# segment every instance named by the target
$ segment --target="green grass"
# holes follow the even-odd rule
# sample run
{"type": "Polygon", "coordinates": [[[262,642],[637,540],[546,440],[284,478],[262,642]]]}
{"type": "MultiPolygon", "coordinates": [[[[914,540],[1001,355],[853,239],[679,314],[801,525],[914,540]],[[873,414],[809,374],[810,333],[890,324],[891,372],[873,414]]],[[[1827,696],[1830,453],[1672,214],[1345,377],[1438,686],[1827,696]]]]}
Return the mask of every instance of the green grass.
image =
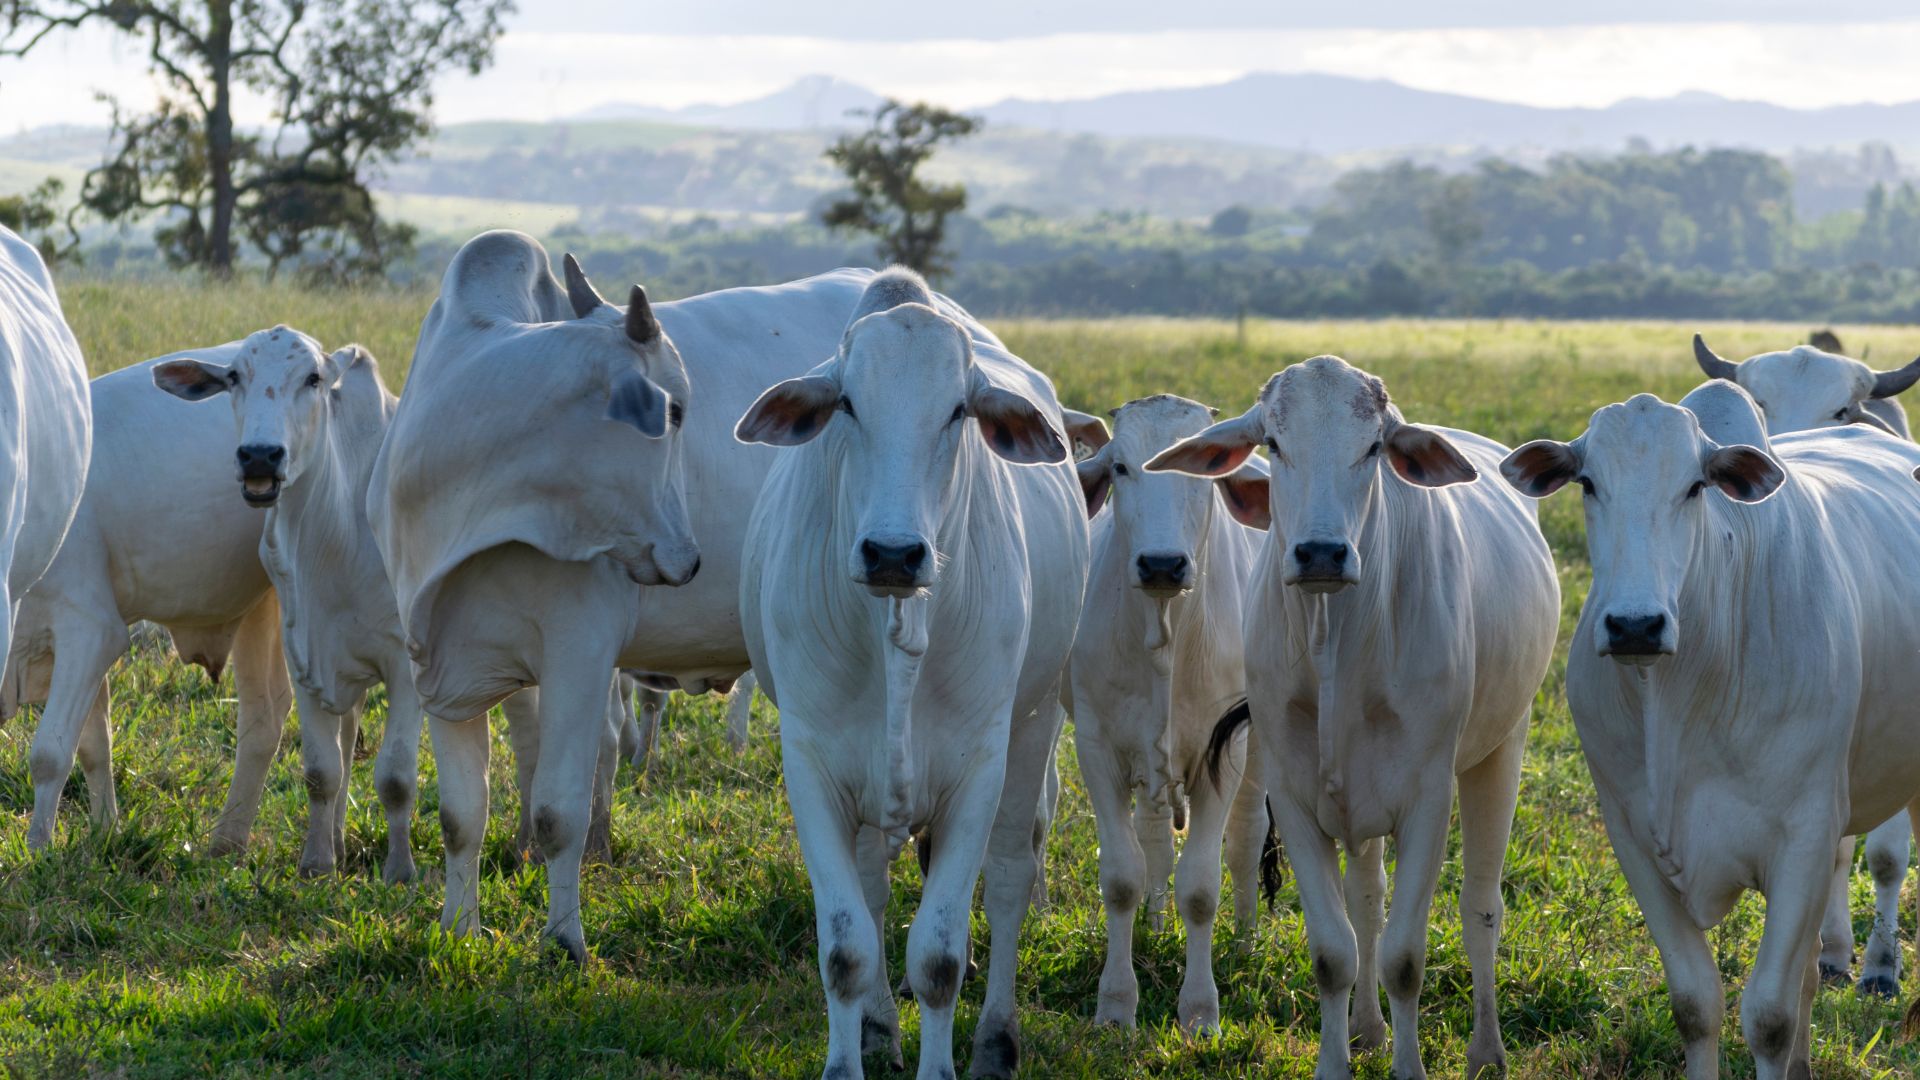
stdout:
{"type": "MultiPolygon", "coordinates": [[[[388,889],[376,879],[385,837],[364,754],[356,763],[346,865],[340,877],[308,882],[293,875],[305,802],[290,723],[248,855],[221,863],[198,853],[224,793],[232,744],[231,692],[156,651],[138,652],[114,674],[117,779],[125,823],[109,836],[89,832],[76,775],[55,849],[37,857],[25,851],[31,715],[0,729],[0,1070],[18,1076],[817,1076],[824,1053],[824,1019],[806,880],[780,785],[776,719],[761,701],[752,746],[740,757],[726,749],[713,701],[677,699],[651,776],[621,775],[611,863],[588,868],[584,919],[594,963],[578,972],[537,946],[545,908],[543,872],[507,868],[515,805],[509,748],[497,727],[482,913],[493,933],[472,942],[438,936],[437,790],[429,753],[413,842],[424,854],[422,884],[388,889]]],[[[1650,388],[1672,399],[1695,383],[1684,327],[1667,324],[1357,322],[1249,325],[1243,343],[1230,323],[1018,322],[1001,327],[1011,345],[1055,376],[1070,404],[1100,411],[1147,391],[1174,390],[1240,410],[1271,370],[1317,352],[1335,351],[1382,375],[1411,419],[1468,426],[1508,442],[1577,432],[1595,406],[1650,388]]],[[[1565,705],[1558,662],[1541,693],[1509,861],[1500,1002],[1516,1077],[1637,1077],[1675,1073],[1682,1059],[1655,950],[1611,855],[1565,705]]],[[[1317,1004],[1292,883],[1237,950],[1226,916],[1216,962],[1226,1027],[1219,1039],[1190,1043],[1172,1023],[1182,960],[1178,930],[1138,934],[1142,1030],[1127,1034],[1090,1025],[1104,945],[1091,814],[1068,751],[1062,812],[1051,839],[1052,909],[1029,920],[1020,975],[1028,1077],[1309,1077],[1317,1031],[1317,1004]]],[[[66,289],[67,306],[96,371],[285,320],[329,342],[363,341],[399,376],[428,297],[417,293],[307,294],[252,284],[215,288],[79,283],[66,289]]],[[[1824,991],[1815,1012],[1818,1077],[1915,1076],[1920,1051],[1897,1040],[1899,1008],[1824,991]]],[[[1455,911],[1459,872],[1447,868],[1436,909],[1421,1032],[1434,1076],[1460,1075],[1468,1033],[1467,970],[1455,911]]],[[[1731,990],[1722,1069],[1736,1078],[1754,1073],[1738,1034],[1737,990],[1758,941],[1760,904],[1751,899],[1712,937],[1731,990]]],[[[1546,505],[1546,527],[1562,566],[1569,627],[1586,585],[1577,503],[1558,495],[1546,505]]],[[[1920,352],[1920,328],[1841,329],[1885,366],[1920,352]]],[[[1799,339],[1804,327],[1719,326],[1709,337],[1728,356],[1799,339]]],[[[901,865],[889,920],[897,966],[918,877],[901,865]]],[[[965,989],[958,1028],[962,1064],[981,990],[965,989]]],[[[1357,1058],[1359,1077],[1387,1076],[1385,1052],[1357,1058]]],[[[916,1011],[903,1007],[908,1055],[917,1049],[916,1011]]],[[[1854,883],[1857,914],[1870,891],[1864,876],[1854,883]]]]}

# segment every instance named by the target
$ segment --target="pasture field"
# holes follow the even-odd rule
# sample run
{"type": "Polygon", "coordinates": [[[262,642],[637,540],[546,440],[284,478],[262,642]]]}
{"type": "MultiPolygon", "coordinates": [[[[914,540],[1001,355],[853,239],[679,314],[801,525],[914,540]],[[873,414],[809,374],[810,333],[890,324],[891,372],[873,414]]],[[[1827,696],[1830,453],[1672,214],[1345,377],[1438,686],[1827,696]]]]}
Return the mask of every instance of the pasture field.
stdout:
{"type": "MultiPolygon", "coordinates": [[[[28,855],[30,713],[0,728],[0,1071],[9,1076],[816,1077],[824,1057],[825,1027],[809,892],[780,782],[776,715],[762,699],[747,752],[727,749],[715,699],[676,699],[648,774],[621,769],[611,862],[586,870],[584,924],[595,960],[582,972],[539,947],[546,892],[539,868],[515,869],[508,850],[517,803],[505,735],[496,723],[481,913],[491,933],[470,942],[440,937],[437,790],[429,751],[412,841],[422,853],[423,881],[398,889],[378,883],[384,826],[370,788],[372,735],[363,735],[342,875],[308,882],[293,873],[306,801],[290,721],[249,852],[234,862],[200,854],[230,773],[233,693],[149,643],[115,670],[113,694],[121,825],[111,833],[89,831],[77,773],[54,849],[28,855]]],[[[1141,393],[1170,390],[1239,411],[1271,371],[1318,352],[1335,352],[1382,376],[1410,419],[1469,427],[1508,443],[1577,433],[1594,407],[1651,389],[1672,400],[1698,382],[1684,325],[1410,321],[1249,324],[1130,320],[1003,323],[1009,344],[1056,379],[1068,404],[1099,412],[1141,393]]],[[[1677,1074],[1681,1059],[1657,955],[1613,859],[1567,711],[1558,661],[1539,697],[1507,872],[1500,1003],[1515,1077],[1639,1077],[1677,1074]]],[[[1065,793],[1050,844],[1051,907],[1029,919],[1020,972],[1025,1077],[1310,1077],[1319,1012],[1290,876],[1274,910],[1247,929],[1223,915],[1217,952],[1224,1030],[1216,1040],[1188,1041],[1172,1021],[1182,959],[1178,919],[1137,935],[1142,1029],[1100,1030],[1090,1024],[1104,947],[1093,824],[1070,747],[1062,747],[1065,793]]],[[[215,343],[282,320],[334,344],[365,342],[397,387],[429,294],[303,293],[280,287],[77,282],[66,289],[68,310],[96,373],[185,345],[215,343]]],[[[1814,1011],[1817,1077],[1909,1077],[1920,1073],[1920,1048],[1899,1039],[1901,1007],[1826,990],[1814,1011]]],[[[1458,866],[1447,867],[1436,904],[1421,1030],[1434,1076],[1461,1075],[1468,1032],[1468,968],[1458,935],[1458,866]]],[[[1730,1077],[1754,1074],[1739,1036],[1737,987],[1753,957],[1763,907],[1750,898],[1712,939],[1731,992],[1721,1068],[1730,1077]]],[[[1562,653],[1587,582],[1577,498],[1562,493],[1543,506],[1565,591],[1562,653]]],[[[1920,353],[1920,328],[1840,328],[1844,340],[1889,367],[1920,353]]],[[[1805,326],[1724,325],[1704,328],[1727,357],[1805,339],[1805,326]]],[[[896,974],[918,878],[906,859],[896,870],[889,930],[896,974]]],[[[962,1067],[980,995],[978,983],[965,988],[956,1030],[962,1067]]],[[[1869,886],[1855,880],[1856,934],[1867,936],[1869,886]]],[[[1358,1077],[1387,1076],[1385,1051],[1358,1056],[1358,1077]]],[[[902,1008],[908,1062],[917,1049],[916,1011],[902,1008]]],[[[976,915],[973,945],[984,961],[985,921],[976,915]]],[[[376,697],[367,726],[385,721],[376,697]]]]}

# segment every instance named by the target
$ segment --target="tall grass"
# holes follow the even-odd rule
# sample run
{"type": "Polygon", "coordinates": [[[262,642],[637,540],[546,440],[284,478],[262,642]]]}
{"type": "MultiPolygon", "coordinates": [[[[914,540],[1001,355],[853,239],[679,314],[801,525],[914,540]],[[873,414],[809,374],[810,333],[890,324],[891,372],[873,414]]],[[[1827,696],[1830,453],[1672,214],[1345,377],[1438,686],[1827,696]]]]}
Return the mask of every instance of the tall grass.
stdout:
{"type": "MultiPolygon", "coordinates": [[[[676,699],[651,774],[621,773],[612,861],[586,870],[584,921],[595,961],[579,972],[537,947],[545,906],[542,871],[509,867],[515,800],[507,742],[496,729],[482,915],[494,933],[468,942],[438,936],[437,787],[429,752],[413,842],[428,853],[419,886],[388,889],[377,882],[384,826],[369,784],[371,733],[355,765],[347,860],[340,877],[302,882],[293,875],[306,801],[290,723],[248,854],[216,862],[199,853],[228,781],[233,692],[150,648],[133,654],[113,675],[116,769],[124,823],[110,835],[87,829],[83,781],[72,779],[57,847],[37,857],[25,851],[31,714],[0,730],[0,1066],[18,1076],[814,1076],[824,1057],[824,1018],[807,885],[779,780],[778,717],[761,701],[752,746],[738,757],[727,749],[714,702],[676,699]]],[[[1054,376],[1071,405],[1102,410],[1144,393],[1171,389],[1237,411],[1274,369],[1318,352],[1337,352],[1383,376],[1411,419],[1473,428],[1505,441],[1576,433],[1594,407],[1650,388],[1672,399],[1697,382],[1683,326],[1654,323],[1352,322],[1248,325],[1243,340],[1231,323],[1132,320],[1112,322],[1018,322],[999,327],[1011,345],[1054,376]]],[[[1613,859],[1568,716],[1558,660],[1540,696],[1508,865],[1500,996],[1514,1076],[1641,1077],[1677,1073],[1681,1059],[1656,951],[1613,859]]],[[[1104,947],[1093,824],[1069,746],[1060,758],[1067,789],[1050,843],[1052,908],[1029,919],[1020,975],[1027,1077],[1310,1077],[1318,1007],[1292,882],[1255,928],[1222,923],[1218,966],[1225,1030],[1217,1040],[1188,1041],[1172,1022],[1182,963],[1178,922],[1137,934],[1143,1029],[1128,1034],[1090,1025],[1104,947]]],[[[365,342],[397,383],[429,297],[415,293],[306,293],[280,286],[79,284],[66,289],[68,311],[96,371],[285,321],[331,344],[365,342]]],[[[1815,1009],[1816,1076],[1915,1076],[1920,1052],[1895,1038],[1898,1007],[1824,991],[1815,1009]]],[[[1430,1071],[1459,1075],[1469,1030],[1468,971],[1457,920],[1458,866],[1450,864],[1439,885],[1422,1029],[1430,1071]]],[[[1576,501],[1558,495],[1544,508],[1572,619],[1587,582],[1576,501]]],[[[1734,996],[1755,951],[1761,906],[1750,899],[1712,939],[1734,996]]],[[[1712,326],[1710,340],[1730,357],[1801,339],[1803,326],[1712,326]]],[[[1920,328],[1841,332],[1888,367],[1920,352],[1920,328]]],[[[889,921],[897,964],[918,881],[903,864],[889,921]]],[[[1724,1073],[1751,1077],[1735,1006],[1724,1034],[1724,1073]]],[[[1865,878],[1855,882],[1856,928],[1863,940],[1870,922],[1865,878]]],[[[1357,1058],[1359,1077],[1387,1076],[1385,1052],[1357,1058]]],[[[962,1055],[981,990],[963,991],[962,1055]]],[[[903,1007],[908,1054],[917,1046],[914,1008],[903,1007]]],[[[376,697],[368,726],[385,721],[376,697]]]]}

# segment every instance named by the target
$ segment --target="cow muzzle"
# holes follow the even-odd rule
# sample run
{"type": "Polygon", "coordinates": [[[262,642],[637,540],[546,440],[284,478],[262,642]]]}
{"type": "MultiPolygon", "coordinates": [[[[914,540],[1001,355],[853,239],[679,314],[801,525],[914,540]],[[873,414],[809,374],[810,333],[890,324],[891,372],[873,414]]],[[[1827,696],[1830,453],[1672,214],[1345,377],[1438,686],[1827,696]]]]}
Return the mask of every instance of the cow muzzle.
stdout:
{"type": "Polygon", "coordinates": [[[1660,657],[1673,654],[1675,650],[1675,637],[1671,620],[1662,612],[1624,612],[1605,615],[1602,620],[1599,653],[1626,665],[1645,667],[1654,664],[1660,657]]]}
{"type": "Polygon", "coordinates": [[[1288,573],[1283,578],[1285,584],[1298,586],[1308,593],[1325,594],[1338,592],[1358,582],[1358,561],[1349,544],[1342,541],[1313,540],[1294,544],[1288,573]]]}
{"type": "Polygon", "coordinates": [[[903,598],[914,596],[931,584],[932,559],[929,545],[917,536],[871,536],[861,539],[856,546],[854,580],[868,589],[873,596],[903,598]]]}
{"type": "Polygon", "coordinates": [[[1192,560],[1183,552],[1144,552],[1135,558],[1135,585],[1150,596],[1161,598],[1175,596],[1188,590],[1192,584],[1192,560]]]}
{"type": "Polygon", "coordinates": [[[244,444],[236,450],[237,472],[243,487],[243,498],[249,505],[262,508],[272,506],[277,500],[286,477],[285,471],[287,452],[285,446],[269,444],[244,444]]]}

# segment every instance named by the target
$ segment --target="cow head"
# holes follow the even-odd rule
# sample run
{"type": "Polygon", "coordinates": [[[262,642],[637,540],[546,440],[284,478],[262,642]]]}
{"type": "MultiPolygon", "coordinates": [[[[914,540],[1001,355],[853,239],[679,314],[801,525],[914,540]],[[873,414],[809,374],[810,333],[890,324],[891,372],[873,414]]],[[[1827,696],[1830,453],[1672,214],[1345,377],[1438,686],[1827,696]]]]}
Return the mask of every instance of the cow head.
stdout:
{"type": "Polygon", "coordinates": [[[1501,464],[1502,475],[1521,493],[1539,499],[1573,481],[1583,489],[1587,539],[1594,580],[1587,601],[1597,653],[1629,665],[1647,665],[1676,651],[1679,643],[1678,598],[1697,554],[1705,547],[1709,487],[1742,504],[1758,502],[1772,495],[1787,478],[1781,466],[1766,452],[1748,445],[1721,446],[1703,433],[1693,413],[1644,394],[1595,412],[1587,431],[1569,444],[1540,439],[1515,449],[1501,464]]]}
{"type": "Polygon", "coordinates": [[[633,428],[642,438],[625,437],[633,444],[632,467],[648,478],[646,501],[635,508],[643,534],[655,538],[644,554],[626,563],[630,577],[642,585],[681,585],[694,578],[701,561],[686,508],[682,429],[690,397],[690,381],[681,356],[655,316],[644,288],[633,284],[624,310],[605,301],[591,284],[575,257],[568,253],[562,261],[567,294],[577,319],[557,328],[569,340],[568,354],[591,367],[595,376],[584,385],[596,404],[604,397],[604,418],[633,428]]]}
{"type": "Polygon", "coordinates": [[[1758,355],[1738,364],[1720,358],[1697,333],[1694,339],[1695,360],[1709,377],[1735,382],[1753,396],[1763,410],[1769,434],[1776,435],[1817,428],[1862,423],[1893,433],[1888,423],[1872,412],[1868,402],[1893,397],[1920,380],[1920,359],[1893,371],[1875,372],[1864,363],[1808,345],[1758,355]]]}
{"type": "Polygon", "coordinates": [[[1065,461],[1066,444],[1045,413],[1027,397],[993,384],[974,362],[970,335],[962,325],[937,310],[934,297],[918,277],[896,267],[875,278],[854,314],[837,355],[810,374],[772,386],[751,406],[735,428],[741,442],[789,446],[804,444],[831,430],[840,499],[854,514],[854,537],[847,559],[850,578],[876,596],[909,597],[931,587],[940,557],[934,543],[949,507],[957,460],[975,431],[992,453],[1019,465],[1065,461]]]}
{"type": "Polygon", "coordinates": [[[355,345],[330,356],[314,339],[283,325],[251,334],[242,343],[230,366],[192,358],[171,359],[152,368],[156,386],[187,401],[203,401],[223,393],[230,397],[237,428],[236,472],[246,503],[263,508],[276,504],[283,488],[294,483],[316,455],[329,413],[338,399],[340,379],[347,368],[369,356],[355,345]]]}
{"type": "Polygon", "coordinates": [[[1255,405],[1242,416],[1220,422],[1171,448],[1148,463],[1148,469],[1222,477],[1241,467],[1256,446],[1265,445],[1271,461],[1269,502],[1270,530],[1280,547],[1283,583],[1317,593],[1336,592],[1360,581],[1363,569],[1357,543],[1377,504],[1380,485],[1390,482],[1435,488],[1473,480],[1477,471],[1439,431],[1404,421],[1388,399],[1383,382],[1335,357],[1324,355],[1286,369],[1269,379],[1255,405]]]}
{"type": "Polygon", "coordinates": [[[1127,546],[1130,585],[1156,597],[1176,596],[1197,584],[1198,558],[1213,524],[1217,488],[1229,513],[1250,527],[1265,528],[1268,518],[1267,478],[1257,459],[1249,459],[1237,469],[1210,481],[1182,474],[1146,471],[1145,464],[1171,445],[1208,427],[1218,410],[1170,394],[1134,400],[1115,410],[1112,440],[1076,467],[1091,517],[1112,494],[1116,539],[1127,546]]]}

